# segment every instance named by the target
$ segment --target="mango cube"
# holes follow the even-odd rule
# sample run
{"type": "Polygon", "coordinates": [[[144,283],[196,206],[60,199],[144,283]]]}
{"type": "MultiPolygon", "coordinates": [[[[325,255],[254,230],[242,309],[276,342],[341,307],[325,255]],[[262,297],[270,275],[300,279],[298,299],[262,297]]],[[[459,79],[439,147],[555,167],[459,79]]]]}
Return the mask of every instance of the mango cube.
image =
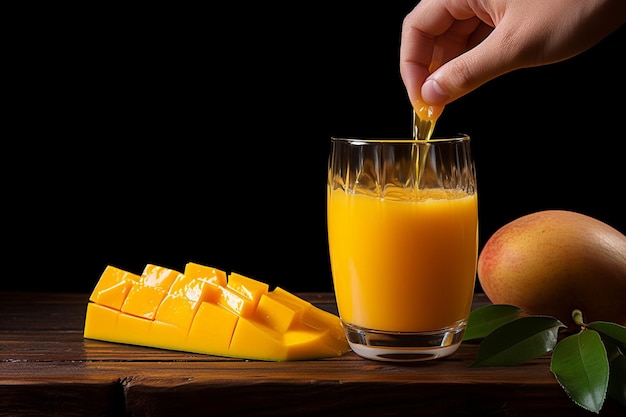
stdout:
{"type": "Polygon", "coordinates": [[[99,281],[91,295],[90,300],[100,305],[108,306],[120,311],[122,305],[135,282],[140,282],[140,276],[123,270],[110,265],[105,268],[102,274],[99,281]]]}

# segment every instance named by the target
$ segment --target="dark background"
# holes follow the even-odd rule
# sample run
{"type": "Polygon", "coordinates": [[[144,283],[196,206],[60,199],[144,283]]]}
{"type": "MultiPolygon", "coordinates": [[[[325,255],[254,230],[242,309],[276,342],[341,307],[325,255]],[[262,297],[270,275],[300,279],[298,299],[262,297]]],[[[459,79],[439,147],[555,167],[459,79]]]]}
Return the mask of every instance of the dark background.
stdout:
{"type": "MultiPolygon", "coordinates": [[[[291,291],[331,291],[325,223],[326,161],[330,136],[410,136],[411,110],[398,71],[398,56],[401,22],[416,2],[320,1],[279,6],[235,2],[212,9],[206,5],[193,9],[165,4],[162,8],[85,8],[28,10],[15,15],[3,66],[8,70],[2,171],[4,220],[2,226],[4,275],[0,289],[90,292],[108,263],[139,274],[147,262],[182,270],[189,260],[240,273],[291,291]]],[[[481,246],[498,227],[528,212],[557,208],[590,214],[625,233],[624,178],[624,102],[626,82],[618,58],[624,51],[626,28],[621,28],[594,48],[566,62],[507,74],[447,106],[435,129],[438,134],[464,132],[472,136],[479,183],[481,246]]]]}

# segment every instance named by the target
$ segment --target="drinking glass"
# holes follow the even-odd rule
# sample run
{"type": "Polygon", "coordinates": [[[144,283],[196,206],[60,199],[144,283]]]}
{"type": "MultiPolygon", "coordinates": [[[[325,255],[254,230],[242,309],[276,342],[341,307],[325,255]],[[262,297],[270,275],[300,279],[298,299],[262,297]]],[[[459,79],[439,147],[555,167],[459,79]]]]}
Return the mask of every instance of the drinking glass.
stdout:
{"type": "Polygon", "coordinates": [[[460,345],[471,307],[475,283],[478,251],[478,207],[475,168],[468,135],[424,140],[406,139],[332,138],[328,163],[327,218],[329,250],[334,289],[340,317],[350,346],[355,353],[365,358],[390,361],[418,361],[447,356],[455,352],[460,345]]]}

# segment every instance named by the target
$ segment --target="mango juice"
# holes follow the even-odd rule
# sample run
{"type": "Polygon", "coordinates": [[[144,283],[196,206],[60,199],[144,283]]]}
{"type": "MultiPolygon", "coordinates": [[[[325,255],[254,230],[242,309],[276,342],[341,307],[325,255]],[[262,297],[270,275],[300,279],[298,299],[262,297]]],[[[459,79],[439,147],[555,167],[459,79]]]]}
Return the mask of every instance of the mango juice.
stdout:
{"type": "Polygon", "coordinates": [[[467,318],[470,311],[475,282],[478,247],[478,220],[477,195],[455,190],[420,190],[418,198],[404,199],[384,199],[379,197],[347,192],[340,188],[331,190],[329,186],[327,204],[329,249],[335,293],[341,318],[344,322],[370,329],[403,332],[419,332],[445,328],[467,318]]]}

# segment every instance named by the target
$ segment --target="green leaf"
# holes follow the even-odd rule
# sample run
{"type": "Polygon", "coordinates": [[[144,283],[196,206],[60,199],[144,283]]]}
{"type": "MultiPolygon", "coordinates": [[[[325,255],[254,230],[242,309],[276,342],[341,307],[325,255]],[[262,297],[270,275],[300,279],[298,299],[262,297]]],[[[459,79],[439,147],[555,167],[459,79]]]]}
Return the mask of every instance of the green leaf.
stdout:
{"type": "Polygon", "coordinates": [[[626,406],[626,357],[622,355],[617,355],[610,363],[610,375],[607,395],[625,406],[626,406]]]}
{"type": "Polygon", "coordinates": [[[624,356],[626,352],[626,327],[610,322],[592,322],[587,325],[588,328],[597,331],[600,335],[606,349],[610,372],[609,375],[609,383],[607,392],[607,396],[626,406],[626,357],[624,356]]]}
{"type": "Polygon", "coordinates": [[[626,407],[626,358],[618,346],[617,341],[607,336],[600,334],[604,344],[609,362],[610,373],[609,376],[609,383],[607,393],[607,397],[611,397],[626,407]]]}
{"type": "Polygon", "coordinates": [[[494,330],[484,338],[479,347],[477,360],[470,366],[500,366],[515,365],[540,356],[552,350],[557,342],[559,328],[566,328],[563,323],[555,318],[546,316],[529,316],[519,318],[502,325],[494,330]]]}
{"type": "Polygon", "coordinates": [[[503,304],[490,304],[477,308],[470,313],[466,330],[463,337],[463,341],[466,341],[483,338],[497,328],[519,317],[523,310],[515,306],[503,304]]]}
{"type": "Polygon", "coordinates": [[[623,349],[626,349],[626,327],[617,324],[612,322],[598,321],[587,324],[587,327],[591,329],[595,330],[600,333],[601,336],[608,336],[623,349]]]}
{"type": "Polygon", "coordinates": [[[610,363],[617,357],[623,355],[617,342],[613,339],[600,333],[600,335],[607,353],[607,357],[610,363]]]}
{"type": "Polygon", "coordinates": [[[579,333],[566,337],[556,345],[552,354],[550,369],[559,383],[574,402],[583,408],[595,413],[599,413],[606,397],[609,380],[609,363],[607,357],[607,353],[601,338],[596,330],[584,330],[579,333]]]}

